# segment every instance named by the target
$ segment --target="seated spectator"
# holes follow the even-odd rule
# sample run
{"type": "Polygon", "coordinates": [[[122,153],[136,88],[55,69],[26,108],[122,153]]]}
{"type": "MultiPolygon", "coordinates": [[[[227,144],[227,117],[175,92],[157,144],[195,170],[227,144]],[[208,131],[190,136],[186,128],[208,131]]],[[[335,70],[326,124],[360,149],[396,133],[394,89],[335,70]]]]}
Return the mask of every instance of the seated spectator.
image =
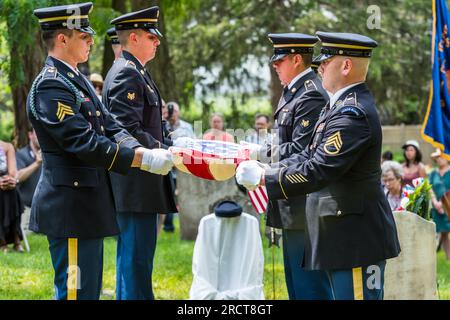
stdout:
{"type": "Polygon", "coordinates": [[[89,78],[89,79],[94,87],[96,92],[96,94],[100,101],[102,101],[102,95],[103,85],[104,81],[102,76],[101,75],[96,73],[92,73],[89,78]]]}
{"type": "Polygon", "coordinates": [[[402,165],[395,161],[386,161],[381,165],[382,173],[382,181],[384,186],[384,190],[388,201],[390,206],[393,211],[400,207],[400,203],[403,195],[402,188],[402,165]]]}
{"type": "Polygon", "coordinates": [[[413,180],[420,177],[425,178],[426,176],[426,172],[424,164],[422,162],[422,155],[420,149],[419,143],[415,140],[409,140],[401,147],[404,149],[404,153],[403,153],[405,161],[403,165],[403,169],[402,184],[404,186],[409,184],[409,185],[413,186],[412,183],[413,180]]]}
{"type": "Polygon", "coordinates": [[[247,142],[261,145],[265,145],[271,142],[269,130],[270,126],[269,118],[267,115],[261,114],[257,114],[255,117],[255,121],[254,128],[256,131],[255,133],[246,137],[247,142]]]}
{"type": "Polygon", "coordinates": [[[20,225],[23,208],[18,192],[16,190],[16,166],[15,151],[12,144],[0,141],[0,252],[9,252],[8,244],[13,243],[15,251],[24,252],[24,250],[21,244],[22,236],[20,225]]]}
{"type": "Polygon", "coordinates": [[[234,137],[230,134],[224,131],[223,132],[224,126],[224,119],[222,115],[218,113],[214,113],[210,118],[210,129],[203,135],[203,139],[208,140],[216,140],[228,142],[234,142],[234,137]]]}
{"type": "Polygon", "coordinates": [[[34,130],[31,126],[28,131],[29,144],[19,150],[16,155],[17,169],[17,178],[18,182],[17,189],[20,195],[22,201],[25,207],[25,212],[24,212],[22,225],[24,226],[23,230],[28,230],[31,206],[34,193],[41,174],[42,157],[39,143],[34,130]]]}
{"type": "Polygon", "coordinates": [[[450,166],[447,160],[442,155],[441,151],[438,149],[430,155],[437,166],[429,175],[429,181],[432,186],[432,210],[431,208],[432,217],[436,225],[436,232],[440,233],[440,239],[439,244],[444,250],[448,261],[450,258],[450,241],[448,235],[450,228],[450,223],[448,217],[449,212],[447,212],[442,200],[445,195],[450,189],[450,166]]]}

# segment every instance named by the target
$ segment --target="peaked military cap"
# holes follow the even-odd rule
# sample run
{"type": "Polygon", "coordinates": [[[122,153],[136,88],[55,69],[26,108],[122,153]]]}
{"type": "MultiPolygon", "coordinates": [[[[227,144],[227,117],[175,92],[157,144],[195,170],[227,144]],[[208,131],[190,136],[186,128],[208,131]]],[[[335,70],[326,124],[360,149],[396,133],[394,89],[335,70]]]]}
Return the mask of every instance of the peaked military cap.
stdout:
{"type": "Polygon", "coordinates": [[[317,31],[316,34],[322,42],[321,55],[317,57],[317,60],[323,61],[333,56],[337,55],[355,57],[359,57],[370,58],[372,53],[372,49],[378,46],[376,41],[368,37],[359,34],[345,33],[334,33],[317,31]]]}
{"type": "Polygon", "coordinates": [[[241,206],[237,203],[233,201],[230,201],[226,200],[221,202],[215,207],[215,215],[219,217],[223,217],[227,218],[234,217],[241,215],[241,214],[243,210],[241,206]]]}
{"type": "Polygon", "coordinates": [[[116,18],[111,21],[111,24],[114,24],[116,31],[123,30],[138,29],[142,29],[155,35],[162,38],[162,35],[158,29],[159,6],[154,6],[149,8],[138,11],[125,14],[116,18]]]}
{"type": "Polygon", "coordinates": [[[289,54],[300,53],[313,53],[314,47],[318,40],[316,36],[314,36],[298,33],[285,33],[275,34],[273,33],[268,35],[269,39],[272,43],[274,48],[274,54],[270,60],[270,64],[284,57],[289,54]]]}
{"type": "Polygon", "coordinates": [[[115,27],[113,27],[109,29],[108,28],[107,33],[108,37],[112,44],[120,44],[117,33],[116,32],[115,27]]]}
{"type": "Polygon", "coordinates": [[[95,31],[90,26],[88,15],[92,10],[93,6],[92,2],[86,2],[88,3],[75,4],[41,8],[34,10],[34,15],[39,19],[39,23],[42,30],[70,29],[74,29],[88,34],[95,35],[95,31]]]}

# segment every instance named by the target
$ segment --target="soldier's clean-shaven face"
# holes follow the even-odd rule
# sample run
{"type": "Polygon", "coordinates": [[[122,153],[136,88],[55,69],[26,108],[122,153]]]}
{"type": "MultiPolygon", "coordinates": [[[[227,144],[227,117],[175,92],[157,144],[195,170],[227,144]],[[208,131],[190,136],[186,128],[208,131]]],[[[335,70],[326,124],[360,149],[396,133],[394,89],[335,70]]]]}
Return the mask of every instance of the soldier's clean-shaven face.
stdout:
{"type": "Polygon", "coordinates": [[[152,60],[156,55],[157,48],[160,44],[160,42],[159,38],[155,35],[148,32],[141,32],[137,34],[137,36],[139,49],[145,63],[152,60]]]}
{"type": "Polygon", "coordinates": [[[274,61],[272,65],[276,72],[282,85],[283,86],[284,86],[288,85],[295,76],[293,73],[294,63],[290,55],[287,55],[281,59],[274,61]]]}
{"type": "Polygon", "coordinates": [[[342,64],[342,57],[337,56],[333,56],[321,62],[319,69],[319,71],[322,77],[322,84],[325,90],[334,94],[341,88],[339,87],[341,74],[342,64]]]}
{"type": "Polygon", "coordinates": [[[87,61],[89,57],[90,49],[94,42],[93,38],[90,34],[78,31],[79,30],[73,30],[72,37],[64,36],[64,52],[67,57],[70,61],[67,62],[73,62],[76,64],[83,63],[87,61]]]}

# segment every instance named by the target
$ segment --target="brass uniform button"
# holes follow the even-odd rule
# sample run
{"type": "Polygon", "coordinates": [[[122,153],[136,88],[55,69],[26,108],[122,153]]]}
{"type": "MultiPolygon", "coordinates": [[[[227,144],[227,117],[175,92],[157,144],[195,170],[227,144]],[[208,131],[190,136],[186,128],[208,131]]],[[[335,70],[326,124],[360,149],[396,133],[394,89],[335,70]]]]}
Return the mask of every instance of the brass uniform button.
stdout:
{"type": "Polygon", "coordinates": [[[97,117],[100,117],[101,114],[100,111],[97,110],[96,113],[97,117]]]}
{"type": "Polygon", "coordinates": [[[103,126],[101,126],[101,131],[104,132],[105,130],[103,126]]]}
{"type": "Polygon", "coordinates": [[[337,214],[339,217],[342,213],[340,209],[338,212],[337,210],[337,214]]]}
{"type": "Polygon", "coordinates": [[[78,187],[79,186],[79,182],[77,181],[75,181],[74,184],[75,187],[78,187]]]}

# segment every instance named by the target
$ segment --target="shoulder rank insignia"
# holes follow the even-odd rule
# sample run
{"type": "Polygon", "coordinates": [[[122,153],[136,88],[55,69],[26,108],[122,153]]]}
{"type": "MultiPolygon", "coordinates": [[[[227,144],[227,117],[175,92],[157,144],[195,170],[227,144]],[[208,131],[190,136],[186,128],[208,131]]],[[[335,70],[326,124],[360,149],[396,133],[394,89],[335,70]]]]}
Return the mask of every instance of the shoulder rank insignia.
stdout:
{"type": "Polygon", "coordinates": [[[310,120],[305,120],[304,118],[301,122],[301,126],[305,128],[307,128],[310,124],[310,120]]]}
{"type": "Polygon", "coordinates": [[[54,67],[49,67],[45,70],[44,77],[47,78],[56,78],[57,76],[57,69],[54,67]]]}
{"type": "Polygon", "coordinates": [[[315,84],[312,80],[309,80],[305,81],[304,85],[306,90],[308,91],[313,90],[317,90],[317,88],[315,84]]]}
{"type": "Polygon", "coordinates": [[[132,101],[134,100],[136,96],[135,92],[128,92],[127,96],[128,100],[132,101]]]}
{"type": "Polygon", "coordinates": [[[58,102],[57,112],[56,114],[60,122],[62,122],[67,115],[74,115],[74,113],[71,107],[64,104],[60,102],[58,102]]]}
{"type": "Polygon", "coordinates": [[[356,94],[357,93],[353,92],[349,94],[348,94],[345,99],[344,98],[343,104],[347,106],[351,105],[355,106],[357,105],[357,101],[356,94]]]}
{"type": "Polygon", "coordinates": [[[341,149],[343,143],[341,138],[340,131],[338,131],[338,132],[329,137],[325,143],[324,147],[324,151],[328,154],[330,155],[334,155],[338,154],[341,149]]]}

